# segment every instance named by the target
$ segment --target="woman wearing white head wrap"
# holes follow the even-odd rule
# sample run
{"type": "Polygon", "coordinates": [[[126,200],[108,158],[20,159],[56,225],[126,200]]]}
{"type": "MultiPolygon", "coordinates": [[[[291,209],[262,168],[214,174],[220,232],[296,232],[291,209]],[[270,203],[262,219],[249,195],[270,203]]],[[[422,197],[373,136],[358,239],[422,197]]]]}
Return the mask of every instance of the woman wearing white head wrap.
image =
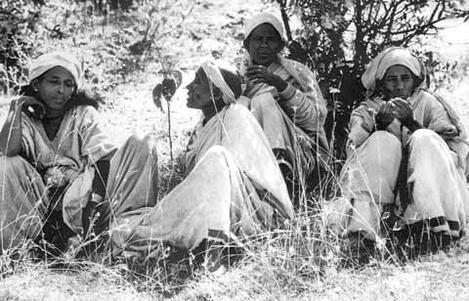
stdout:
{"type": "MultiPolygon", "coordinates": [[[[157,185],[141,174],[152,173],[156,162],[150,140],[133,137],[117,152],[115,146],[110,143],[99,122],[96,109],[97,101],[82,90],[78,90],[81,82],[81,65],[75,57],[65,53],[52,53],[43,55],[32,61],[29,67],[30,84],[22,88],[23,96],[13,101],[6,121],[0,133],[0,172],[2,176],[0,183],[3,192],[0,197],[0,250],[20,245],[25,239],[38,239],[41,231],[45,239],[62,251],[67,247],[67,239],[71,236],[93,232],[90,226],[90,213],[96,205],[101,217],[95,227],[96,232],[104,230],[110,218],[109,198],[113,197],[113,203],[118,204],[121,200],[116,195],[128,197],[145,204],[152,203],[145,199],[157,185]],[[126,182],[133,185],[123,185],[122,176],[127,171],[136,170],[125,177],[126,182]],[[137,196],[134,190],[146,192],[141,196],[137,196]],[[106,183],[109,174],[110,181],[106,183]]],[[[126,209],[120,206],[118,212],[126,209]]]]}
{"type": "Polygon", "coordinates": [[[248,110],[236,102],[241,93],[241,81],[236,74],[220,68],[216,62],[204,62],[197,71],[195,78],[188,86],[188,107],[200,109],[204,114],[203,119],[194,132],[188,146],[186,156],[186,178],[155,206],[138,215],[121,220],[112,231],[112,240],[116,249],[145,258],[149,253],[151,257],[159,252],[152,252],[159,246],[158,242],[168,242],[173,246],[191,250],[196,247],[204,240],[222,240],[226,243],[235,240],[248,238],[253,235],[281,226],[284,220],[292,217],[293,213],[292,207],[282,175],[260,126],[248,110]]]}
{"type": "Polygon", "coordinates": [[[328,144],[325,136],[324,123],[327,112],[326,103],[321,93],[315,76],[308,67],[298,62],[287,59],[280,54],[286,41],[282,22],[274,15],[267,13],[262,13],[255,16],[246,23],[244,46],[248,53],[240,69],[247,80],[246,89],[244,93],[251,101],[249,107],[261,125],[272,148],[275,152],[284,173],[287,178],[297,179],[296,187],[304,187],[315,166],[326,166],[328,144]]]}
{"type": "Polygon", "coordinates": [[[347,152],[347,163],[343,170],[343,182],[344,192],[351,205],[351,214],[344,219],[345,234],[353,237],[354,244],[360,235],[369,241],[376,241],[394,226],[404,230],[418,243],[425,237],[439,238],[433,242],[433,248],[447,245],[450,239],[458,239],[465,228],[469,197],[466,186],[465,176],[468,147],[465,131],[457,116],[447,103],[425,89],[425,69],[421,61],[406,48],[393,47],[385,50],[373,60],[362,77],[363,84],[367,89],[368,99],[352,112],[347,152]],[[381,226],[383,213],[385,217],[399,215],[398,223],[394,225],[395,219],[390,218],[384,222],[394,221],[387,230],[381,226]]]}

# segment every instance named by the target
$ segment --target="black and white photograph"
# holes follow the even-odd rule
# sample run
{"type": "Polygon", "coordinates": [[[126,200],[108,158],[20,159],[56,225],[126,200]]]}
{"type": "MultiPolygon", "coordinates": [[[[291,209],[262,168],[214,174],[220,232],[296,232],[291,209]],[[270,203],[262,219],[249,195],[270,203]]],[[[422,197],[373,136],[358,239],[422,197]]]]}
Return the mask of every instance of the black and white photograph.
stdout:
{"type": "Polygon", "coordinates": [[[463,0],[1,0],[0,13],[0,301],[101,300],[358,300],[362,301],[403,300],[469,300],[469,1],[463,0]]]}

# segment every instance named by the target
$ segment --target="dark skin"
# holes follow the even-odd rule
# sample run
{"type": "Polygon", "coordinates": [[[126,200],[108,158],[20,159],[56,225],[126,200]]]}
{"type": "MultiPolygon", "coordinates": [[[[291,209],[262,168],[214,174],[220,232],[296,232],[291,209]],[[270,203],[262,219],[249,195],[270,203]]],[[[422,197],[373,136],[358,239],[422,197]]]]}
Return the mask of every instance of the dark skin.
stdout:
{"type": "Polygon", "coordinates": [[[258,65],[255,65],[248,67],[246,75],[250,82],[254,84],[260,83],[264,83],[268,85],[273,86],[279,91],[284,91],[287,87],[287,83],[283,79],[269,71],[266,66],[258,65]]]}
{"type": "Polygon", "coordinates": [[[196,71],[196,75],[193,81],[187,85],[188,95],[187,105],[189,108],[200,109],[203,113],[205,117],[203,123],[204,124],[214,116],[226,105],[223,101],[222,96],[222,92],[215,86],[211,84],[205,73],[201,67],[196,71]]]}
{"type": "Polygon", "coordinates": [[[277,54],[284,48],[284,43],[278,33],[272,25],[267,23],[264,23],[255,28],[244,42],[244,46],[248,51],[252,60],[252,65],[248,67],[245,75],[252,84],[263,83],[275,87],[279,91],[284,91],[287,87],[287,83],[279,76],[269,71],[267,67],[277,60],[277,54]]]}
{"type": "Polygon", "coordinates": [[[411,96],[415,88],[414,87],[415,84],[410,70],[403,66],[396,65],[389,68],[384,77],[384,89],[385,97],[389,99],[388,101],[382,103],[375,118],[376,124],[378,130],[385,130],[390,123],[396,118],[412,132],[423,127],[414,118],[412,108],[409,103],[402,98],[407,98],[411,96]]]}

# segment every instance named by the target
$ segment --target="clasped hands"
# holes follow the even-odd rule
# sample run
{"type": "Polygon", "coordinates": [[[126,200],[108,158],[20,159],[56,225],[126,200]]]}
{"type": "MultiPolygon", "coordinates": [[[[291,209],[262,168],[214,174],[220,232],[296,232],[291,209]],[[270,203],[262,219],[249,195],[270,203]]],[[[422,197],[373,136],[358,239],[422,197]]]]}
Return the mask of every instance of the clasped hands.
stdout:
{"type": "Polygon", "coordinates": [[[248,79],[252,84],[263,83],[274,87],[280,92],[286,89],[288,84],[279,76],[271,72],[267,67],[260,65],[253,65],[248,67],[245,74],[248,79]]]}
{"type": "Polygon", "coordinates": [[[414,121],[412,109],[408,102],[401,98],[393,98],[388,101],[382,103],[375,117],[376,128],[379,130],[385,130],[390,123],[396,118],[405,126],[410,124],[414,121]]]}

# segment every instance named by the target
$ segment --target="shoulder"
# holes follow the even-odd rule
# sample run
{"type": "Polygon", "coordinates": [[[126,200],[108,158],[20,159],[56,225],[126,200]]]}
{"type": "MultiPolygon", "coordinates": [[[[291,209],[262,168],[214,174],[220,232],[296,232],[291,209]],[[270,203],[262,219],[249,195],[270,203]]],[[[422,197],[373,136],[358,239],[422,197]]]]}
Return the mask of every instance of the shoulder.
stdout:
{"type": "Polygon", "coordinates": [[[360,103],[359,106],[352,111],[352,114],[358,114],[373,111],[373,110],[377,112],[379,110],[380,104],[383,101],[381,100],[376,98],[374,99],[368,99],[360,103]]]}
{"type": "Polygon", "coordinates": [[[100,114],[98,112],[93,106],[89,105],[79,105],[81,106],[76,106],[71,109],[71,112],[77,116],[92,116],[94,117],[100,114]]]}
{"type": "Polygon", "coordinates": [[[289,59],[284,57],[281,58],[283,64],[289,65],[297,69],[302,70],[307,70],[311,71],[311,69],[307,66],[306,65],[294,60],[289,59]]]}
{"type": "Polygon", "coordinates": [[[236,103],[232,104],[230,104],[230,105],[226,107],[226,116],[235,117],[246,118],[250,118],[247,116],[251,116],[252,114],[244,105],[236,103]]]}
{"type": "Polygon", "coordinates": [[[69,110],[68,114],[69,118],[72,118],[76,124],[80,124],[85,126],[97,123],[99,119],[99,114],[97,110],[92,106],[88,105],[82,105],[78,106],[75,106],[70,109],[69,110]]]}
{"type": "Polygon", "coordinates": [[[423,90],[418,91],[415,97],[417,101],[421,101],[425,107],[436,108],[443,108],[446,106],[442,103],[444,102],[443,98],[435,93],[425,89],[421,89],[423,90]]]}
{"type": "Polygon", "coordinates": [[[223,115],[223,120],[219,119],[221,122],[233,124],[241,124],[245,126],[252,123],[258,123],[251,111],[241,104],[235,103],[228,106],[227,105],[224,109],[223,115]]]}
{"type": "Polygon", "coordinates": [[[318,89],[316,77],[315,73],[307,66],[299,62],[289,59],[280,56],[280,63],[295,80],[305,89],[310,87],[314,87],[318,89]]]}

